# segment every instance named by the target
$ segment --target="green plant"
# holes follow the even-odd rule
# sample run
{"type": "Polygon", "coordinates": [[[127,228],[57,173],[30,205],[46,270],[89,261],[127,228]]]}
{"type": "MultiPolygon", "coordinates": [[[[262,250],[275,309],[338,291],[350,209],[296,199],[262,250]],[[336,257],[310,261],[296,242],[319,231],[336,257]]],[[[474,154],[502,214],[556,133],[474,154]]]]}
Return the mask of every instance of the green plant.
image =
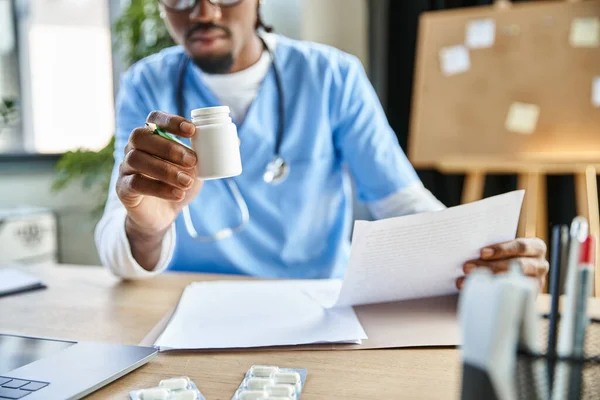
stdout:
{"type": "Polygon", "coordinates": [[[122,55],[126,63],[131,64],[174,44],[160,15],[159,5],[157,0],[130,0],[129,4],[124,8],[123,12],[115,24],[114,28],[117,39],[114,43],[116,48],[122,55]]]}
{"type": "MultiPolygon", "coordinates": [[[[114,36],[113,45],[120,54],[126,64],[130,65],[146,57],[174,44],[161,18],[157,0],[131,0],[123,6],[122,13],[114,25],[114,36]]],[[[114,147],[115,141],[113,137],[106,147],[98,151],[79,149],[65,153],[56,164],[56,177],[52,187],[55,192],[62,190],[74,182],[80,181],[85,191],[98,191],[99,202],[93,213],[94,218],[102,213],[108,195],[111,172],[114,162],[114,147]]]]}
{"type": "Polygon", "coordinates": [[[94,209],[92,213],[94,217],[99,217],[102,213],[108,196],[111,174],[114,162],[114,143],[115,139],[114,135],[109,144],[104,148],[97,152],[83,150],[79,149],[65,153],[60,159],[56,165],[57,174],[51,189],[55,192],[65,189],[72,181],[80,180],[85,191],[93,191],[99,193],[94,193],[100,200],[98,204],[94,209]]]}

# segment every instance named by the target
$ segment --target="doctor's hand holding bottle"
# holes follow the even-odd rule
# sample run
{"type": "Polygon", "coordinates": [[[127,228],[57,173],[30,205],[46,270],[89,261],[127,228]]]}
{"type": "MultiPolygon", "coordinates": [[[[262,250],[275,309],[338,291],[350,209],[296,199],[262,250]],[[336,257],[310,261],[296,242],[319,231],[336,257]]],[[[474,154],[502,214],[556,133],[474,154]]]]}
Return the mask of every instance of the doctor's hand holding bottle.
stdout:
{"type": "MultiPolygon", "coordinates": [[[[152,270],[160,258],[162,240],[179,213],[197,196],[204,182],[196,177],[197,156],[195,152],[180,144],[157,135],[147,127],[139,127],[132,131],[124,151],[125,155],[120,167],[116,188],[117,194],[127,211],[125,227],[133,256],[144,269],[152,270]]],[[[158,111],[152,111],[146,120],[167,132],[180,137],[191,138],[196,131],[196,126],[182,117],[158,111]]]]}

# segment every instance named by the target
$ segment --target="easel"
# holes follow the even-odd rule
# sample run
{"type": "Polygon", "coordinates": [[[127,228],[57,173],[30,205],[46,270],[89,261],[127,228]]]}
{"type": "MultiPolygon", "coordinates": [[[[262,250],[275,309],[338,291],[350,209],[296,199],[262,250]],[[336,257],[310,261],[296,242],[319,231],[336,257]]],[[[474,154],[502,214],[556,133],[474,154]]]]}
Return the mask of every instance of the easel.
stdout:
{"type": "Polygon", "coordinates": [[[551,175],[575,175],[575,192],[577,204],[577,214],[586,217],[590,222],[590,232],[599,237],[600,233],[598,192],[596,179],[597,173],[600,169],[600,162],[596,163],[575,162],[571,163],[545,163],[492,160],[453,160],[446,159],[437,164],[440,172],[456,174],[465,174],[465,182],[461,198],[462,204],[482,199],[486,174],[513,174],[518,176],[518,188],[526,190],[526,195],[522,210],[518,236],[523,237],[539,237],[548,243],[546,176],[551,175]]]}
{"type": "MultiPolygon", "coordinates": [[[[591,234],[600,235],[600,221],[596,177],[600,167],[600,110],[592,108],[589,91],[593,77],[600,74],[600,48],[584,49],[572,47],[569,42],[571,23],[576,18],[600,17],[600,1],[549,1],[513,4],[505,0],[498,0],[495,5],[426,13],[421,18],[418,44],[409,157],[416,167],[435,168],[441,172],[466,175],[462,196],[463,203],[482,199],[486,174],[514,174],[518,176],[518,188],[527,190],[517,235],[524,237],[539,237],[547,241],[547,197],[546,178],[549,174],[574,175],[578,214],[589,218],[591,234]],[[461,75],[446,77],[440,71],[439,52],[442,48],[464,43],[465,27],[470,20],[492,18],[496,25],[496,40],[493,48],[470,50],[471,69],[461,75]],[[507,132],[504,123],[509,105],[517,101],[540,105],[541,114],[535,134],[521,135],[507,132]],[[539,67],[542,59],[544,71],[539,67]]],[[[600,263],[596,262],[595,293],[600,297],[600,263]]]]}

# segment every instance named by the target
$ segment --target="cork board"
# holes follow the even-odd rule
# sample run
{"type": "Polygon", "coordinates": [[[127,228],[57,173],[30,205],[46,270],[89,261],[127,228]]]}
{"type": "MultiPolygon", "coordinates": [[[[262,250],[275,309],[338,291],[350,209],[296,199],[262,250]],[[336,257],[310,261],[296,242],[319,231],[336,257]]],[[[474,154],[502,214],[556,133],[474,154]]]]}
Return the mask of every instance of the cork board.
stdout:
{"type": "Polygon", "coordinates": [[[573,22],[585,19],[588,23],[600,18],[600,1],[590,0],[581,2],[545,1],[513,4],[506,8],[495,6],[485,6],[424,13],[420,18],[409,144],[409,158],[416,167],[435,167],[437,163],[447,158],[451,159],[477,157],[529,159],[540,158],[547,162],[555,159],[600,160],[600,105],[594,107],[593,94],[594,78],[600,76],[600,48],[591,43],[572,45],[573,22]],[[449,76],[443,75],[440,54],[441,49],[465,44],[468,23],[490,18],[495,24],[494,44],[487,48],[468,48],[470,65],[467,71],[449,76]],[[534,130],[527,133],[507,129],[508,112],[515,103],[535,106],[524,112],[538,112],[534,130]]]}

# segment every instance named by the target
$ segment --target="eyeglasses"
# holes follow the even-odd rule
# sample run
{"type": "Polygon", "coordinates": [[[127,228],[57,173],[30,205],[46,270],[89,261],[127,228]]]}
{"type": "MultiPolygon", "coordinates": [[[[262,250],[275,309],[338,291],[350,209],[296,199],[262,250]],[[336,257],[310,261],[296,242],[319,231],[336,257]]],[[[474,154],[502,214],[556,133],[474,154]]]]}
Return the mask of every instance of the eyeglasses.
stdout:
{"type": "MultiPolygon", "coordinates": [[[[201,0],[158,0],[168,11],[175,12],[188,12],[194,9],[201,0]]],[[[236,6],[244,0],[208,0],[211,4],[216,6],[223,7],[229,7],[236,6]]]]}

